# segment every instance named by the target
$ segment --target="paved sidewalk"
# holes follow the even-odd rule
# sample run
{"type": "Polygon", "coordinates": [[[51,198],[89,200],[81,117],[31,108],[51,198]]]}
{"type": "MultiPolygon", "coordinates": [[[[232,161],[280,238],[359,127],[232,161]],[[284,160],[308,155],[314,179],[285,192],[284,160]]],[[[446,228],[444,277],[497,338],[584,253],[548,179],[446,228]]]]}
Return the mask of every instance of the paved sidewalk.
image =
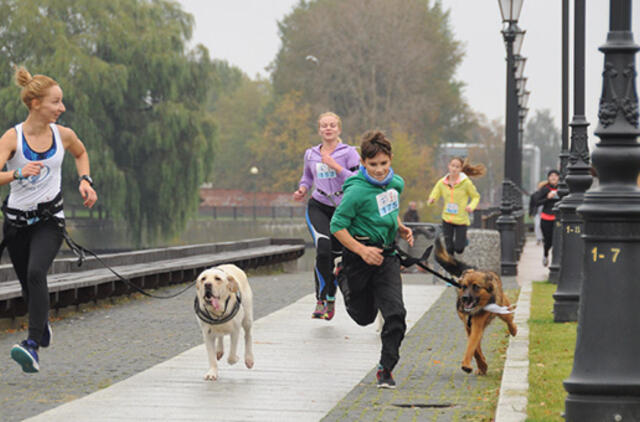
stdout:
{"type": "MultiPolygon", "coordinates": [[[[0,422],[17,422],[36,415],[65,403],[85,396],[121,381],[174,357],[185,351],[202,344],[202,336],[193,312],[194,289],[190,289],[184,294],[169,300],[160,300],[141,297],[137,299],[116,299],[116,305],[106,301],[97,306],[85,308],[60,320],[53,321],[54,337],[51,347],[39,350],[41,371],[37,374],[25,374],[9,355],[11,347],[26,337],[26,330],[0,332],[0,422]]],[[[254,295],[254,313],[256,320],[282,308],[313,292],[313,272],[299,272],[264,275],[252,275],[250,279],[254,295]]],[[[157,294],[168,295],[183,289],[185,285],[177,285],[157,290],[157,294]]],[[[309,306],[309,315],[315,306],[309,306]]]]}
{"type": "MultiPolygon", "coordinates": [[[[337,301],[337,316],[330,322],[311,320],[308,314],[314,303],[314,295],[308,295],[297,302],[259,320],[254,324],[254,352],[256,363],[253,370],[243,368],[241,361],[232,368],[222,360],[218,382],[203,381],[203,375],[208,369],[204,345],[198,346],[150,369],[112,386],[29,419],[29,421],[146,421],[212,420],[227,421],[268,420],[287,420],[296,421],[319,420],[372,369],[378,361],[380,347],[379,336],[373,325],[366,328],[359,327],[348,318],[340,300],[337,301]]],[[[405,285],[405,300],[408,313],[407,323],[410,328],[440,296],[446,287],[421,284],[405,285]]]]}
{"type": "MultiPolygon", "coordinates": [[[[241,361],[231,368],[223,359],[218,382],[204,382],[202,378],[207,369],[206,354],[202,345],[193,348],[134,376],[83,398],[73,401],[29,419],[34,421],[79,420],[105,421],[148,420],[218,420],[373,421],[490,421],[494,416],[489,403],[500,395],[500,401],[516,412],[516,419],[498,419],[502,421],[524,420],[522,415],[526,410],[526,377],[521,371],[525,366],[528,371],[528,345],[519,344],[519,357],[512,347],[506,351],[510,341],[504,324],[496,318],[485,333],[483,347],[489,366],[487,377],[466,374],[460,370],[460,362],[466,343],[466,335],[455,311],[455,289],[441,284],[433,285],[431,278],[423,274],[403,274],[404,294],[408,312],[408,331],[401,349],[401,360],[393,372],[398,384],[397,390],[378,390],[375,386],[375,364],[379,356],[379,335],[373,326],[359,327],[348,318],[339,299],[336,318],[330,322],[310,320],[309,314],[314,302],[312,294],[255,322],[254,339],[255,369],[245,369],[241,361]],[[519,388],[517,405],[502,399],[514,385],[519,388]],[[507,355],[506,374],[502,377],[502,360],[507,355]],[[496,388],[503,379],[503,389],[496,388]]],[[[524,287],[521,299],[527,296],[527,282],[547,279],[548,270],[541,265],[541,249],[529,238],[519,263],[518,284],[524,287]]],[[[516,316],[519,326],[518,342],[528,339],[524,306],[520,301],[516,316]]],[[[504,280],[514,286],[516,280],[504,280]]]]}

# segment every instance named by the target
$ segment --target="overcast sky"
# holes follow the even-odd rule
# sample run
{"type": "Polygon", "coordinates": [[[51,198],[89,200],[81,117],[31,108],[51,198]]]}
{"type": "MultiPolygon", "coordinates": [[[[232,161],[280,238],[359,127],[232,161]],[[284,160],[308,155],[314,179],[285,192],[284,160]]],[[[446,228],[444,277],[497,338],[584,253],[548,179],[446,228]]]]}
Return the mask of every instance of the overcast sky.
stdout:
{"type": "MultiPolygon", "coordinates": [[[[299,0],[179,0],[185,10],[194,15],[196,24],[193,42],[205,44],[214,58],[225,59],[254,78],[258,74],[269,76],[265,68],[274,58],[280,46],[277,22],[292,10],[299,0]]],[[[501,33],[501,20],[497,0],[442,0],[442,5],[451,12],[451,26],[456,38],[463,43],[466,55],[455,77],[467,84],[463,94],[472,108],[492,118],[504,119],[505,109],[505,51],[501,33]]],[[[538,109],[550,109],[559,127],[561,118],[561,0],[525,0],[519,23],[520,27],[526,31],[522,52],[527,58],[524,74],[528,79],[526,88],[531,91],[529,117],[538,109]]],[[[597,50],[605,41],[608,28],[609,0],[588,0],[587,5],[586,65],[586,114],[592,130],[597,126],[597,110],[602,84],[603,54],[597,50]]],[[[636,30],[634,36],[636,43],[640,43],[640,5],[634,1],[633,26],[636,30]]],[[[570,98],[572,103],[573,79],[571,75],[570,98]]],[[[570,106],[569,119],[573,112],[570,106]]]]}

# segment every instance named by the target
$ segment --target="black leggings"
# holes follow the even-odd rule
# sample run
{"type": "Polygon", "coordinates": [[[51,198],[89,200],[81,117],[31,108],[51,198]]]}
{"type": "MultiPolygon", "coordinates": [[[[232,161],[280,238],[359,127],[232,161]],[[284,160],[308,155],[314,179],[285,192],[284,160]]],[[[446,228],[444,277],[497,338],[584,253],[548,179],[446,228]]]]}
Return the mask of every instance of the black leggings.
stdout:
{"type": "Polygon", "coordinates": [[[385,256],[382,265],[378,266],[369,265],[357,255],[345,248],[343,258],[343,267],[338,276],[338,280],[348,314],[358,324],[364,326],[373,323],[379,309],[384,320],[381,336],[382,347],[380,363],[385,369],[393,370],[399,359],[399,349],[406,330],[406,312],[403,301],[399,258],[395,256],[385,256]]]}
{"type": "Polygon", "coordinates": [[[445,242],[445,246],[447,251],[452,256],[454,252],[459,254],[463,253],[467,243],[467,239],[466,235],[467,231],[467,225],[459,225],[448,223],[444,221],[442,223],[442,229],[445,242]]]}
{"type": "Polygon", "coordinates": [[[27,304],[29,316],[29,329],[28,338],[40,344],[48,319],[49,305],[49,295],[46,276],[51,265],[60,248],[63,237],[61,229],[56,221],[50,219],[45,221],[41,221],[27,227],[15,229],[5,223],[4,228],[4,235],[8,242],[7,247],[13,266],[21,285],[23,301],[27,304]],[[9,234],[14,229],[15,233],[9,234]]]}
{"type": "Polygon", "coordinates": [[[333,272],[335,258],[342,254],[342,246],[330,232],[330,222],[334,212],[335,208],[321,203],[315,199],[311,198],[308,203],[306,215],[307,224],[317,250],[316,261],[314,272],[316,300],[323,300],[327,299],[334,300],[336,291],[336,281],[333,272]]]}
{"type": "Polygon", "coordinates": [[[553,234],[555,224],[555,220],[545,220],[541,219],[541,230],[543,235],[544,253],[544,257],[548,257],[549,250],[552,248],[553,234]]]}

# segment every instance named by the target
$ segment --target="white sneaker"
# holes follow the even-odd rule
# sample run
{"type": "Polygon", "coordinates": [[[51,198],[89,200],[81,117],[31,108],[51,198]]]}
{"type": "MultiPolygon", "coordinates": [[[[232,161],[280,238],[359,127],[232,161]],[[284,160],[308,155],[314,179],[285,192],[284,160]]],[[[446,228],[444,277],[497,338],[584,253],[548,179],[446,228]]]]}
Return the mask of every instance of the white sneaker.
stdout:
{"type": "Polygon", "coordinates": [[[542,262],[543,266],[546,267],[548,266],[548,257],[544,256],[542,262]]]}

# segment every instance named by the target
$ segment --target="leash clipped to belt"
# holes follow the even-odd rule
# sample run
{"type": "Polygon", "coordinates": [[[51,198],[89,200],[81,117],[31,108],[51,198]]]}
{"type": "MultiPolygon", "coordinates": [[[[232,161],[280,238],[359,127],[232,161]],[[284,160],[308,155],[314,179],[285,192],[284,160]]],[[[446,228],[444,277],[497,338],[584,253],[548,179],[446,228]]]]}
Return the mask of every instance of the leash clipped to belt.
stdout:
{"type": "Polygon", "coordinates": [[[402,250],[396,245],[395,249],[400,257],[401,264],[405,267],[409,267],[415,265],[443,280],[455,287],[461,289],[462,287],[455,278],[446,276],[431,268],[425,263],[430,255],[434,246],[432,245],[428,247],[420,258],[412,257],[406,252],[402,250]]]}

